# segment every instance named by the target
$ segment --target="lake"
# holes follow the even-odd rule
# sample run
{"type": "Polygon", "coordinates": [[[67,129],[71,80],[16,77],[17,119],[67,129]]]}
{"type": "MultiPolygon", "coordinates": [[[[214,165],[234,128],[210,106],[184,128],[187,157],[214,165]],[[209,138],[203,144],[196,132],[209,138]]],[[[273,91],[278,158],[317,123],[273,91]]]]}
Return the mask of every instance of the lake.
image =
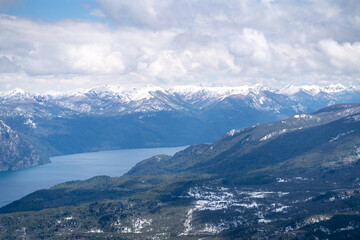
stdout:
{"type": "Polygon", "coordinates": [[[60,156],[50,158],[51,164],[37,166],[26,169],[15,171],[0,172],[0,207],[5,205],[26,195],[37,190],[48,188],[60,183],[73,180],[84,180],[99,175],[105,175],[113,177],[122,175],[128,171],[133,166],[140,161],[158,154],[163,154],[172,155],[177,152],[184,149],[186,147],[175,147],[171,148],[153,148],[133,149],[105,151],[60,156]]]}

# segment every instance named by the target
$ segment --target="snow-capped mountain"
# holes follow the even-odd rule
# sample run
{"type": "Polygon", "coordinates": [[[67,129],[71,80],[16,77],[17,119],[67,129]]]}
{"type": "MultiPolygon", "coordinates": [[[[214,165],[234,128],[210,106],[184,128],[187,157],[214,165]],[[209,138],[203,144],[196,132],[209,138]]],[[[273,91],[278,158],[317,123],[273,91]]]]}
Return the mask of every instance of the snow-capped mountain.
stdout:
{"type": "Polygon", "coordinates": [[[338,84],[328,85],[330,86],[321,87],[317,85],[309,85],[299,86],[287,85],[287,86],[283,88],[278,90],[277,92],[281,94],[292,95],[299,92],[305,92],[313,96],[314,96],[322,92],[325,93],[329,94],[346,93],[350,93],[358,91],[359,90],[355,86],[347,87],[339,83],[338,84]]]}
{"type": "Polygon", "coordinates": [[[0,117],[14,116],[45,117],[49,118],[56,117],[68,117],[74,115],[122,115],[143,112],[176,111],[181,110],[185,111],[202,110],[224,102],[228,99],[236,99],[240,105],[260,111],[279,113],[283,111],[296,113],[314,111],[324,106],[345,102],[357,102],[360,98],[360,91],[355,87],[346,87],[340,84],[323,87],[314,85],[308,86],[288,86],[282,89],[270,89],[260,85],[233,87],[213,87],[181,86],[165,89],[154,86],[147,86],[143,88],[138,88],[125,89],[118,86],[107,85],[101,87],[65,92],[47,92],[43,94],[28,93],[20,89],[16,89],[5,92],[0,92],[0,117]]]}
{"type": "Polygon", "coordinates": [[[355,87],[348,87],[338,84],[325,87],[313,86],[305,86],[299,87],[291,86],[281,89],[272,89],[260,85],[232,87],[215,87],[181,86],[165,89],[155,86],[127,89],[117,86],[108,85],[89,89],[84,89],[65,92],[28,93],[20,89],[0,93],[0,119],[44,152],[50,155],[55,155],[120,148],[130,148],[186,145],[213,141],[232,129],[239,129],[251,126],[257,123],[274,121],[305,112],[310,113],[324,107],[338,103],[355,103],[360,102],[360,90],[355,87]]]}

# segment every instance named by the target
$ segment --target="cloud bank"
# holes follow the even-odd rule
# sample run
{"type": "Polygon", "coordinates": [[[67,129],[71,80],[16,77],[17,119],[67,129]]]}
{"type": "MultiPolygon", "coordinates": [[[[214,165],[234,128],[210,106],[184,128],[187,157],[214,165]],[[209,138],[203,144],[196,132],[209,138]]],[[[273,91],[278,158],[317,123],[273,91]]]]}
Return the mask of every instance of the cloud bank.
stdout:
{"type": "Polygon", "coordinates": [[[78,19],[66,19],[54,22],[48,22],[16,16],[0,15],[0,90],[16,87],[21,87],[28,90],[39,91],[54,89],[62,90],[106,84],[118,84],[126,87],[141,86],[147,84],[166,86],[189,84],[218,85],[237,85],[261,83],[273,86],[308,84],[312,83],[327,84],[334,82],[341,82],[345,84],[358,84],[360,79],[360,5],[356,0],[336,1],[322,1],[264,0],[260,1],[180,0],[175,1],[159,0],[129,1],[97,0],[98,8],[89,9],[89,15],[100,17],[98,22],[78,19]],[[99,21],[104,18],[109,19],[111,24],[99,21]]]}

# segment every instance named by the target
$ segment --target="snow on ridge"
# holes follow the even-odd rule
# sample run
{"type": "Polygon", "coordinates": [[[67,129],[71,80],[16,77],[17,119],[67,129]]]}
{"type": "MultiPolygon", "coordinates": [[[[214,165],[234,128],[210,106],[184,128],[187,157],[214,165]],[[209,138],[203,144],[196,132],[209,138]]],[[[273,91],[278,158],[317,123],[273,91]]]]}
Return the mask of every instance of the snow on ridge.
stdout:
{"type": "Polygon", "coordinates": [[[43,94],[38,94],[38,96],[42,96],[47,98],[50,99],[58,99],[70,97],[82,97],[86,95],[84,94],[91,90],[89,89],[84,89],[80,88],[82,89],[77,89],[66,91],[47,91],[43,94]]]}
{"type": "Polygon", "coordinates": [[[145,99],[146,100],[150,99],[154,97],[152,93],[160,91],[160,92],[164,92],[164,89],[161,88],[156,86],[148,85],[143,88],[133,88],[122,91],[122,95],[126,96],[126,99],[129,101],[137,101],[145,99]]]}
{"type": "Polygon", "coordinates": [[[342,133],[338,134],[337,136],[330,139],[329,142],[333,142],[344,136],[345,136],[354,132],[356,130],[352,130],[342,133]]]}
{"type": "Polygon", "coordinates": [[[211,97],[224,98],[233,95],[243,95],[245,96],[251,93],[258,94],[262,91],[266,90],[270,90],[260,84],[255,84],[257,85],[249,86],[247,85],[231,87],[225,86],[210,87],[192,86],[193,85],[176,86],[165,90],[168,92],[173,94],[177,94],[190,97],[190,96],[202,94],[206,94],[210,96],[211,97]]]}
{"type": "Polygon", "coordinates": [[[105,86],[96,87],[89,90],[96,93],[106,92],[119,93],[120,93],[125,90],[119,86],[115,85],[103,85],[105,86]]]}
{"type": "MultiPolygon", "coordinates": [[[[343,84],[339,83],[335,84],[334,84],[324,87],[323,90],[324,92],[329,93],[336,93],[348,90],[343,84]]],[[[351,87],[348,89],[351,89],[355,87],[351,87]]]]}
{"type": "Polygon", "coordinates": [[[288,95],[293,95],[297,93],[302,91],[314,96],[318,94],[322,91],[323,91],[323,88],[317,85],[307,85],[299,86],[289,85],[279,90],[278,93],[288,95]]]}
{"type": "Polygon", "coordinates": [[[261,138],[259,141],[265,141],[275,136],[277,136],[285,133],[288,132],[288,129],[283,129],[278,131],[272,132],[270,133],[261,138]]]}
{"type": "MultiPolygon", "coordinates": [[[[237,96],[248,106],[254,109],[262,111],[271,111],[277,113],[281,111],[282,107],[272,97],[267,95],[266,91],[277,93],[286,92],[286,91],[273,89],[265,87],[260,84],[250,86],[246,85],[233,87],[223,86],[211,86],[207,87],[186,85],[169,88],[164,89],[160,87],[152,85],[148,85],[142,88],[124,88],[119,85],[107,85],[85,89],[79,89],[68,91],[48,91],[42,94],[34,93],[29,93],[21,89],[16,89],[5,92],[0,92],[0,103],[19,102],[33,102],[46,107],[54,105],[79,113],[89,113],[100,114],[104,112],[109,112],[108,109],[115,108],[114,106],[120,106],[116,111],[125,113],[136,112],[159,111],[163,110],[182,109],[187,107],[183,103],[188,104],[192,104],[200,109],[209,106],[214,103],[220,102],[224,99],[231,96],[237,96]],[[46,102],[51,103],[46,106],[46,102]]],[[[340,84],[327,86],[327,91],[340,91],[345,87],[340,84]]],[[[298,112],[304,112],[305,108],[299,103],[295,106],[290,106],[298,112]]],[[[287,89],[292,93],[303,87],[288,86],[287,89]]],[[[17,109],[15,114],[26,114],[27,109],[23,109],[21,113],[17,109]]],[[[306,89],[315,89],[314,85],[306,89]]],[[[50,112],[45,114],[51,115],[50,112]]]]}
{"type": "Polygon", "coordinates": [[[355,86],[353,86],[347,87],[340,83],[336,83],[338,84],[331,84],[327,86],[311,85],[296,86],[292,85],[288,85],[282,89],[278,90],[278,93],[288,95],[293,95],[301,91],[302,91],[313,96],[314,96],[322,92],[330,94],[339,93],[345,91],[355,91],[360,90],[355,86]]]}
{"type": "Polygon", "coordinates": [[[28,93],[22,89],[18,88],[16,88],[8,91],[4,91],[0,92],[0,98],[6,99],[9,100],[21,99],[30,98],[36,95],[37,94],[32,94],[28,93]]]}
{"type": "Polygon", "coordinates": [[[48,98],[52,98],[57,99],[69,97],[85,97],[90,94],[95,94],[101,97],[111,96],[118,97],[125,102],[138,101],[144,99],[148,99],[153,98],[152,92],[160,91],[165,92],[162,88],[156,86],[148,85],[142,88],[123,88],[117,85],[103,85],[105,86],[100,86],[92,88],[86,89],[80,89],[69,91],[62,92],[60,91],[48,91],[44,93],[48,98]]]}
{"type": "Polygon", "coordinates": [[[105,93],[117,95],[124,95],[128,100],[132,100],[134,101],[142,99],[148,99],[152,97],[151,92],[156,92],[158,91],[170,94],[177,94],[185,96],[190,96],[194,95],[205,94],[211,97],[224,98],[231,95],[240,95],[259,94],[263,91],[271,91],[279,94],[292,95],[300,91],[303,91],[314,96],[321,92],[330,93],[338,93],[344,91],[355,91],[360,90],[354,86],[347,87],[339,83],[338,84],[334,84],[323,87],[316,85],[307,85],[299,86],[289,85],[281,89],[269,88],[259,84],[251,85],[253,86],[246,85],[230,87],[228,86],[205,86],[183,85],[167,88],[163,88],[153,85],[147,85],[141,88],[124,88],[118,85],[113,85],[109,84],[86,89],[76,89],[68,91],[47,91],[41,94],[27,92],[20,88],[16,88],[9,91],[0,91],[0,97],[4,98],[20,96],[46,96],[52,98],[58,98],[72,96],[82,96],[89,93],[95,93],[101,95],[105,93]]]}
{"type": "Polygon", "coordinates": [[[295,86],[291,85],[287,85],[287,86],[278,90],[278,93],[288,95],[292,95],[300,91],[300,87],[295,86]]]}

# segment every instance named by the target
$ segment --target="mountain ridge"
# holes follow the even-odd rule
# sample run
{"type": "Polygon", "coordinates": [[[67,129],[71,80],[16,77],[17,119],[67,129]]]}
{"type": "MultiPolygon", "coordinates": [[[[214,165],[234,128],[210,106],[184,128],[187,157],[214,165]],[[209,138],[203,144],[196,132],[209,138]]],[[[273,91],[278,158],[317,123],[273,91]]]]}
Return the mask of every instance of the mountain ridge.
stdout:
{"type": "MultiPolygon", "coordinates": [[[[172,157],[160,156],[151,158],[144,162],[140,162],[127,173],[127,175],[148,175],[154,171],[149,171],[155,164],[157,167],[157,173],[164,173],[171,174],[185,172],[212,174],[219,171],[230,174],[233,172],[251,171],[255,169],[259,170],[259,162],[264,161],[260,164],[266,169],[267,165],[281,165],[284,160],[291,160],[290,156],[294,155],[306,162],[306,159],[312,157],[313,146],[319,146],[329,150],[324,156],[330,157],[329,153],[332,153],[331,159],[335,159],[332,164],[345,165],[360,156],[360,137],[355,137],[359,134],[360,104],[343,104],[328,107],[311,114],[297,114],[287,119],[276,122],[259,124],[251,127],[239,130],[232,130],[227,133],[217,141],[211,144],[204,144],[194,145],[184,150],[177,153],[172,157]],[[348,156],[343,156],[338,148],[335,154],[332,147],[333,142],[341,138],[345,139],[352,136],[348,145],[351,146],[359,146],[348,156]],[[306,139],[313,133],[315,137],[311,139],[306,139]],[[150,166],[145,166],[147,162],[150,166]],[[345,159],[343,162],[340,158],[345,159]],[[256,163],[252,168],[253,163],[256,163]]],[[[313,162],[311,167],[315,167],[318,162],[313,162]]],[[[347,143],[342,147],[346,148],[347,143]]]]}
{"type": "MultiPolygon", "coordinates": [[[[296,101],[296,94],[303,93],[307,94],[313,97],[328,93],[329,97],[333,94],[337,95],[346,93],[351,94],[358,93],[360,90],[356,86],[346,87],[340,84],[336,84],[323,87],[315,85],[307,86],[287,86],[281,89],[269,88],[258,84],[253,86],[221,87],[179,86],[165,89],[155,86],[147,86],[143,88],[131,88],[127,89],[114,85],[108,85],[87,89],[59,92],[50,91],[42,94],[34,93],[28,93],[21,89],[16,89],[0,92],[0,101],[2,104],[14,101],[23,101],[25,100],[39,102],[43,104],[47,102],[58,101],[71,100],[75,102],[84,101],[87,99],[95,98],[114,101],[116,103],[126,104],[132,102],[141,101],[145,102],[155,98],[161,99],[156,93],[164,95],[173,98],[180,97],[182,101],[189,101],[190,104],[196,105],[196,103],[207,101],[221,101],[229,96],[238,95],[242,96],[257,95],[266,92],[287,96],[296,101]]],[[[74,106],[64,104],[62,107],[82,113],[89,112],[88,106],[77,108],[72,107],[74,106]]],[[[265,99],[260,97],[257,101],[261,105],[265,99]]],[[[174,109],[179,108],[179,106],[170,106],[174,109]]],[[[167,110],[155,108],[151,110],[167,110]]]]}

